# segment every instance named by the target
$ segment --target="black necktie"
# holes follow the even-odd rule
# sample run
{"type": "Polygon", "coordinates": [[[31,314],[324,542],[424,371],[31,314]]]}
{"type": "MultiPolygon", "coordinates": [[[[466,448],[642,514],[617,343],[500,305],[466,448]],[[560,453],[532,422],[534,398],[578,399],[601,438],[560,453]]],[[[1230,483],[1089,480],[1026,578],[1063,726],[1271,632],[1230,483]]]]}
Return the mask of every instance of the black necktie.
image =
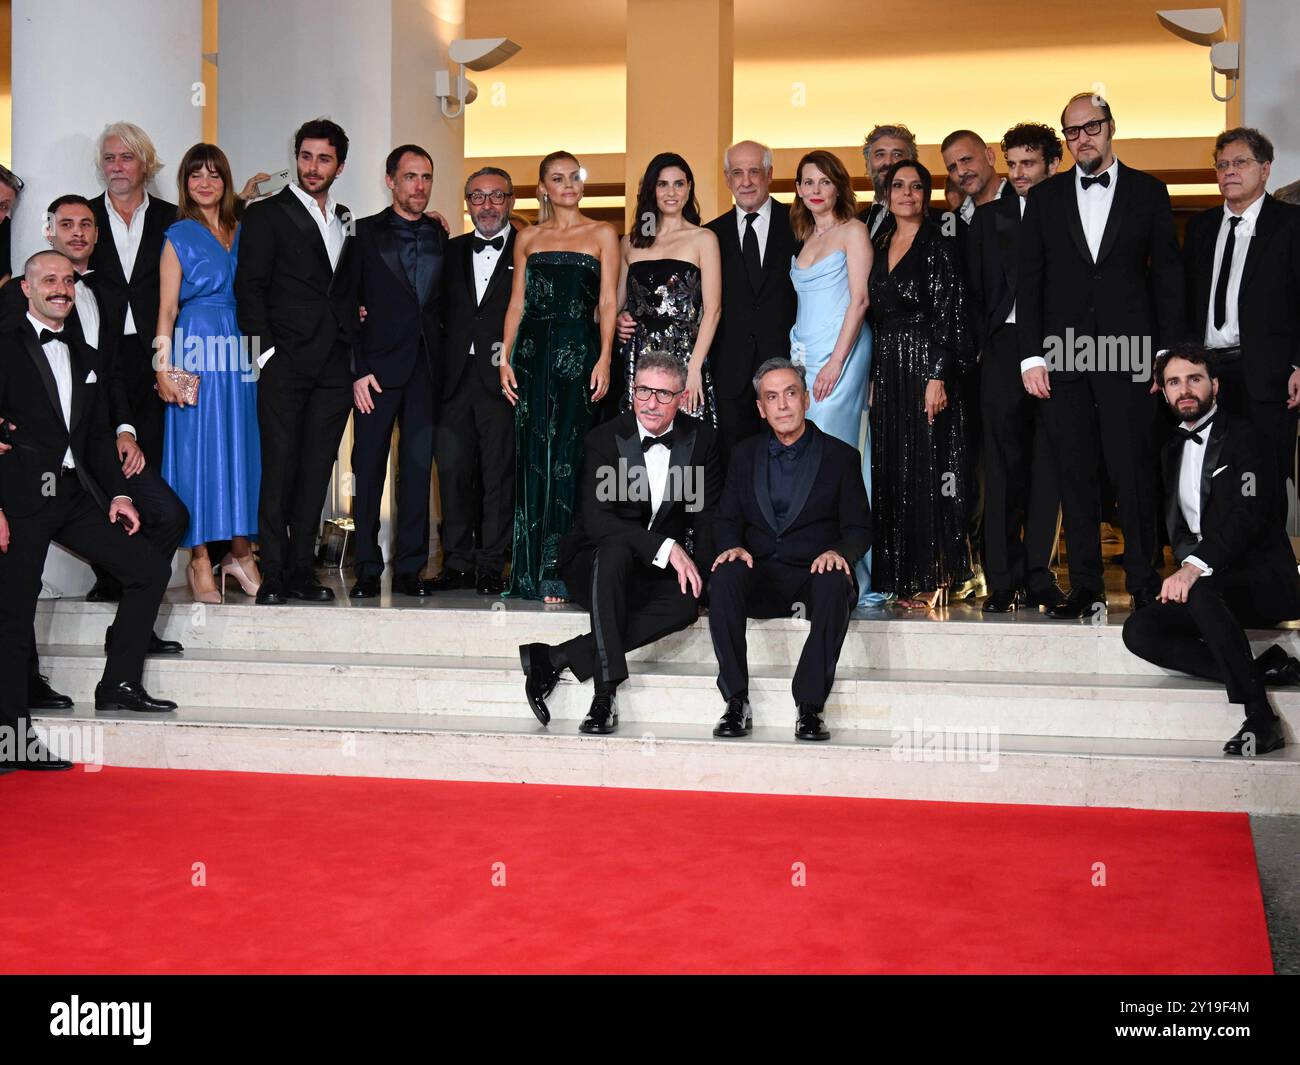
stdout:
{"type": "Polygon", "coordinates": [[[1081,184],[1084,192],[1094,184],[1098,184],[1104,188],[1108,188],[1110,183],[1110,174],[1107,172],[1095,177],[1084,176],[1081,180],[1081,184]]]}
{"type": "Polygon", "coordinates": [[[742,255],[752,288],[757,293],[761,285],[762,269],[758,239],[753,225],[758,216],[758,212],[750,212],[745,215],[746,226],[742,242],[742,255]]]}
{"type": "Polygon", "coordinates": [[[1201,430],[1206,430],[1214,419],[1212,417],[1207,419],[1194,429],[1189,430],[1181,426],[1175,427],[1175,431],[1181,439],[1188,441],[1194,442],[1199,445],[1202,441],[1201,430]]]}
{"type": "Polygon", "coordinates": [[[46,343],[52,340],[63,342],[61,331],[57,332],[46,329],[40,329],[38,336],[38,343],[43,346],[46,343]]]}
{"type": "Polygon", "coordinates": [[[1235,231],[1238,224],[1242,221],[1242,217],[1229,217],[1230,228],[1225,242],[1214,297],[1214,324],[1216,329],[1222,329],[1226,320],[1227,295],[1235,246],[1235,231]]]}
{"type": "Polygon", "coordinates": [[[503,248],[505,237],[501,236],[488,240],[475,236],[472,241],[473,252],[476,254],[489,247],[499,251],[503,248]]]}
{"type": "Polygon", "coordinates": [[[642,440],[643,453],[648,451],[656,445],[662,445],[667,449],[671,450],[674,438],[674,431],[671,430],[657,437],[644,437],[642,440]]]}

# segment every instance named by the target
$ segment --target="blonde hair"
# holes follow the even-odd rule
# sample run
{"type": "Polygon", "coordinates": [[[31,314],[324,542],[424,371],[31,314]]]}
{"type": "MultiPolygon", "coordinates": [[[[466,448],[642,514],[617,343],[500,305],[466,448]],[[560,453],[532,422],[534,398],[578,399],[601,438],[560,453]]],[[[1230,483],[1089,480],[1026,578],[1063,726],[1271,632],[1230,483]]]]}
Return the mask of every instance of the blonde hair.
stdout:
{"type": "MultiPolygon", "coordinates": [[[[551,153],[540,161],[538,182],[539,186],[544,186],[547,172],[553,163],[562,160],[568,160],[581,167],[580,161],[576,157],[567,151],[560,150],[551,153]]],[[[539,190],[539,201],[538,224],[544,223],[553,216],[553,210],[548,196],[546,196],[544,190],[539,190]]]]}
{"type": "Polygon", "coordinates": [[[153,180],[162,169],[163,165],[151,140],[142,128],[132,123],[120,121],[106,125],[96,141],[94,165],[97,173],[102,177],[103,173],[102,160],[105,142],[110,137],[118,137],[144,162],[147,182],[153,180]]]}

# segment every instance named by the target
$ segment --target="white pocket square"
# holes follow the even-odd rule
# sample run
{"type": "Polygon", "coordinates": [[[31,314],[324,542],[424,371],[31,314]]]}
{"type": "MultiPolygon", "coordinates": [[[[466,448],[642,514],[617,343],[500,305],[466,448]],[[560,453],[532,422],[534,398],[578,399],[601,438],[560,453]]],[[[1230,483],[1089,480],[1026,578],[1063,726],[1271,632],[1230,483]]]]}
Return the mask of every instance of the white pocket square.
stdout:
{"type": "Polygon", "coordinates": [[[1213,471],[1211,476],[1212,478],[1216,476],[1228,468],[1226,465],[1224,465],[1213,471]]]}
{"type": "Polygon", "coordinates": [[[91,384],[96,382],[97,378],[96,374],[93,370],[88,373],[88,375],[85,380],[84,384],[91,384]]]}

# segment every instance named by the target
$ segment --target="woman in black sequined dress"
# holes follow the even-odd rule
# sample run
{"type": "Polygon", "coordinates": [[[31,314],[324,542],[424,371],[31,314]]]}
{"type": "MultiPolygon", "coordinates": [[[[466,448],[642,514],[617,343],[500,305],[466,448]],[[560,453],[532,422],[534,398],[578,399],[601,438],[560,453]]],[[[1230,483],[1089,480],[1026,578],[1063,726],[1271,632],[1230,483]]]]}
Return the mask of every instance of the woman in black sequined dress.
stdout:
{"type": "Polygon", "coordinates": [[[621,344],[619,354],[625,380],[619,409],[631,410],[630,393],[638,357],[649,351],[665,352],[680,360],[687,372],[686,391],[680,410],[716,425],[716,407],[712,379],[706,359],[719,320],[721,304],[721,272],[718,242],[712,231],[699,225],[700,217],[690,166],[675,153],[660,153],[648,165],[639,186],[636,216],[622,246],[624,271],[619,296],[625,322],[629,320],[635,327],[630,339],[621,344]]]}
{"type": "Polygon", "coordinates": [[[967,532],[969,499],[966,406],[961,380],[975,354],[965,318],[965,295],[953,243],[927,215],[932,178],[922,165],[903,160],[886,171],[885,184],[896,225],[877,237],[869,290],[875,333],[870,420],[872,437],[874,557],[873,588],[896,593],[901,607],[926,608],[943,604],[947,587],[970,568],[967,532]]]}

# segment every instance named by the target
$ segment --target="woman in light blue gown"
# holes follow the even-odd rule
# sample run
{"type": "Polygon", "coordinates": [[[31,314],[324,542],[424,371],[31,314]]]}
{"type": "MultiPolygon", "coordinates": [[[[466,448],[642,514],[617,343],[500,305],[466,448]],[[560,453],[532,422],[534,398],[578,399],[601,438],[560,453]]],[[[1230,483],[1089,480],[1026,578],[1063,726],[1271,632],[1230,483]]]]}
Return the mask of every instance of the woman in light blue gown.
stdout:
{"type": "MultiPolygon", "coordinates": [[[[797,317],[791,333],[791,359],[806,365],[812,396],[808,416],[820,429],[860,450],[864,481],[869,501],[872,493],[870,440],[864,422],[870,372],[872,337],[865,320],[868,303],[867,288],[872,262],[872,246],[865,226],[856,217],[856,203],[847,171],[832,153],[814,150],[802,158],[796,172],[797,199],[790,212],[791,226],[802,247],[791,266],[791,279],[797,295],[797,317]]],[[[870,592],[871,552],[854,568],[859,590],[859,606],[872,605],[888,598],[870,592]]]]}

